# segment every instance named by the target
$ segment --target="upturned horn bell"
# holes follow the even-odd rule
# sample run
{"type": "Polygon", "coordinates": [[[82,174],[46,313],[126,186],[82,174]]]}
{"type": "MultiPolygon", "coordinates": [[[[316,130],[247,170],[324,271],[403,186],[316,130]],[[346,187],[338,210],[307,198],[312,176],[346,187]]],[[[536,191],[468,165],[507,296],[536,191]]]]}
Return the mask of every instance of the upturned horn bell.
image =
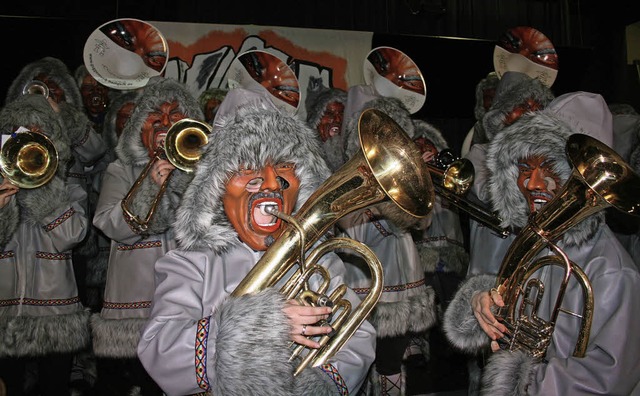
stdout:
{"type": "Polygon", "coordinates": [[[37,188],[45,184],[51,180],[55,174],[58,166],[58,153],[52,141],[46,136],[40,133],[28,131],[15,133],[3,144],[0,154],[0,174],[7,179],[20,188],[29,189],[37,188]]]}

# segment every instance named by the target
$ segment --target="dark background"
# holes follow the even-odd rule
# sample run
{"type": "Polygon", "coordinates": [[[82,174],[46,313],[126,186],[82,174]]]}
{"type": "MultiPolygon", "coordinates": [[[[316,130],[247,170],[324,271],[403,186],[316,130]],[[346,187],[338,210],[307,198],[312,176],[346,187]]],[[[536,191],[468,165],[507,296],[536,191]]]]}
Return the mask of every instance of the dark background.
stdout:
{"type": "Polygon", "coordinates": [[[552,88],[556,95],[579,90],[600,93],[608,102],[629,103],[640,111],[640,87],[636,67],[627,65],[625,27],[640,20],[638,1],[542,0],[347,0],[255,2],[225,1],[106,0],[102,2],[66,0],[56,2],[37,0],[21,2],[4,2],[0,7],[0,29],[3,51],[0,86],[0,98],[4,98],[9,85],[24,65],[45,56],[54,56],[64,61],[72,71],[81,64],[84,44],[91,32],[106,21],[124,17],[155,21],[277,26],[364,31],[375,32],[373,46],[386,45],[398,48],[412,57],[418,64],[427,81],[428,94],[426,103],[416,116],[431,122],[442,130],[452,147],[458,149],[474,121],[475,85],[493,69],[492,57],[495,41],[508,27],[531,26],[543,32],[555,45],[560,60],[558,77],[552,88]]]}

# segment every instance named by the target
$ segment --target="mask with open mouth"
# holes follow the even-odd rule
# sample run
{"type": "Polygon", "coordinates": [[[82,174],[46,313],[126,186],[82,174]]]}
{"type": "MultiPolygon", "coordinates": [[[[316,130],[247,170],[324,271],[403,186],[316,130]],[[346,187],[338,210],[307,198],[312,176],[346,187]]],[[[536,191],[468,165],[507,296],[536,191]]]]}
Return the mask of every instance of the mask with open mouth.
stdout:
{"type": "Polygon", "coordinates": [[[519,172],[517,182],[519,188],[527,201],[528,206],[531,213],[538,211],[543,206],[554,197],[560,185],[560,178],[553,169],[553,162],[541,156],[532,156],[518,162],[518,168],[519,172]]]}
{"type": "Polygon", "coordinates": [[[295,173],[295,167],[287,162],[274,165],[268,164],[259,169],[244,169],[233,175],[227,182],[223,202],[225,213],[241,240],[254,250],[266,250],[271,243],[279,236],[283,228],[283,221],[268,213],[266,207],[273,206],[283,213],[290,214],[295,206],[300,186],[300,182],[295,173]]]}

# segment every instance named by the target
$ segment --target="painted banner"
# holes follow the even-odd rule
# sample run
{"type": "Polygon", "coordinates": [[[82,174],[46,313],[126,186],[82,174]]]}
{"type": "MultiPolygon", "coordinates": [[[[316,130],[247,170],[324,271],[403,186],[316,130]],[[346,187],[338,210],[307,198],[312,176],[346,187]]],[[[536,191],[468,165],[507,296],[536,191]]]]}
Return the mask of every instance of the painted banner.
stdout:
{"type": "Polygon", "coordinates": [[[363,64],[368,53],[371,49],[373,33],[333,30],[292,28],[245,25],[198,24],[190,23],[161,22],[151,22],[166,38],[169,48],[169,60],[164,75],[185,83],[197,97],[204,91],[210,88],[227,88],[227,71],[236,57],[247,50],[264,50],[280,58],[294,70],[300,85],[301,105],[297,115],[305,118],[304,99],[310,77],[321,78],[324,86],[344,89],[364,83],[363,72],[363,64]]]}

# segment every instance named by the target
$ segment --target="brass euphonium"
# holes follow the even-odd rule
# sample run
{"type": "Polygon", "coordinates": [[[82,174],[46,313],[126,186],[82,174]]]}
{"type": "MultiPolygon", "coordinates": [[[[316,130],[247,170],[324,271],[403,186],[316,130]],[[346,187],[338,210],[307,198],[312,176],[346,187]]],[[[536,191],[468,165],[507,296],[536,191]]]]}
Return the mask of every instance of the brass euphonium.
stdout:
{"type": "Polygon", "coordinates": [[[3,143],[0,154],[0,174],[9,180],[15,185],[21,188],[27,189],[31,189],[39,187],[50,181],[55,175],[58,165],[58,153],[52,141],[46,135],[39,133],[25,130],[19,132],[13,133],[9,139],[3,143]]]}
{"type": "Polygon", "coordinates": [[[557,195],[532,216],[513,242],[503,260],[497,278],[496,287],[506,304],[499,309],[496,316],[508,329],[499,343],[503,349],[524,351],[537,359],[543,358],[550,343],[558,314],[562,312],[581,318],[580,328],[573,355],[577,357],[584,357],[588,343],[593,312],[594,299],[589,279],[578,265],[570,260],[563,251],[554,244],[568,230],[589,216],[609,206],[633,215],[639,215],[640,178],[619,155],[603,143],[586,135],[574,134],[569,139],[565,150],[573,168],[572,174],[557,195]],[[537,316],[537,308],[544,292],[544,284],[538,279],[532,277],[538,270],[550,264],[564,268],[564,276],[549,319],[537,316]],[[583,299],[582,312],[571,312],[561,307],[565,291],[572,276],[577,280],[582,289],[583,299]],[[556,254],[536,258],[545,247],[551,248],[556,254]]]}
{"type": "MultiPolygon", "coordinates": [[[[280,281],[297,262],[299,268],[293,277],[289,279],[281,290],[289,298],[296,296],[309,304],[333,306],[332,325],[335,335],[320,337],[320,349],[310,349],[295,371],[296,376],[308,365],[317,366],[323,364],[344,345],[367,317],[379,299],[383,287],[382,268],[374,253],[363,244],[347,238],[332,238],[322,243],[307,255],[305,253],[338,219],[355,210],[383,201],[392,201],[407,213],[419,218],[427,216],[433,206],[433,188],[429,174],[417,148],[403,130],[388,116],[378,110],[368,109],[361,114],[358,126],[361,151],[355,155],[320,186],[304,204],[295,216],[287,216],[274,211],[270,212],[289,222],[278,239],[266,250],[263,256],[231,294],[237,296],[254,293],[274,285],[280,281]],[[362,254],[369,265],[372,277],[370,292],[359,305],[357,310],[352,311],[348,301],[341,299],[347,288],[341,284],[329,298],[330,303],[323,302],[328,299],[324,294],[329,282],[329,275],[324,268],[314,263],[327,251],[335,248],[351,248],[362,254]],[[325,280],[319,291],[309,290],[308,276],[315,274],[322,273],[325,280]]],[[[293,360],[305,348],[299,345],[292,355],[293,360]]]]}
{"type": "Polygon", "coordinates": [[[208,137],[212,128],[208,124],[195,120],[186,118],[178,121],[169,128],[165,137],[164,145],[157,148],[153,158],[147,164],[125,197],[120,203],[127,223],[140,233],[146,232],[158,204],[168,185],[171,174],[165,179],[154,199],[146,216],[142,218],[131,211],[130,206],[134,196],[155,162],[162,159],[166,159],[177,168],[188,173],[193,172],[200,157],[203,147],[208,141],[208,137]]]}

